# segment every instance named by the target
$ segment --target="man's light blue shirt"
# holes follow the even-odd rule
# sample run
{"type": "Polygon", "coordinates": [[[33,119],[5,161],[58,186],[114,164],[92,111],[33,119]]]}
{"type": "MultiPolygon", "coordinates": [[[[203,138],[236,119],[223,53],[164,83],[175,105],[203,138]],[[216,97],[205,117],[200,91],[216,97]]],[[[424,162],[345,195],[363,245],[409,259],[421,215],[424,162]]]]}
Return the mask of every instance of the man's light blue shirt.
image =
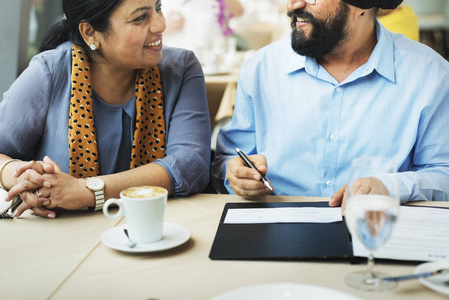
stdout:
{"type": "MultiPolygon", "coordinates": [[[[225,179],[227,161],[236,155],[234,148],[238,147],[248,154],[261,154],[266,156],[268,167],[267,177],[276,189],[274,194],[287,195],[329,197],[348,182],[351,160],[364,156],[379,156],[392,158],[397,165],[399,173],[399,188],[402,202],[417,200],[449,200],[449,63],[428,47],[387,30],[377,22],[376,28],[378,42],[369,60],[340,83],[335,79],[314,59],[296,54],[291,48],[290,39],[285,39],[267,46],[255,54],[240,70],[236,101],[232,122],[223,128],[218,137],[216,157],[212,166],[212,175],[217,178],[225,179]]],[[[232,193],[229,183],[225,180],[225,187],[232,193]]]]}

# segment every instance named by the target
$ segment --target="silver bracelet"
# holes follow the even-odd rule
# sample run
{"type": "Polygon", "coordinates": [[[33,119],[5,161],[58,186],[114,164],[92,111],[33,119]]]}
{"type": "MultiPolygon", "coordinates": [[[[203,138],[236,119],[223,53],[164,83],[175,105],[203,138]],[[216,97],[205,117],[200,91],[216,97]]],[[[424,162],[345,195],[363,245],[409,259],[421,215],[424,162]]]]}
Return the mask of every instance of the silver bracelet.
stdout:
{"type": "Polygon", "coordinates": [[[3,171],[6,166],[7,165],[12,162],[15,161],[21,161],[18,159],[12,159],[8,160],[4,163],[1,165],[0,170],[0,186],[3,190],[7,190],[4,186],[3,180],[2,179],[3,171]]]}

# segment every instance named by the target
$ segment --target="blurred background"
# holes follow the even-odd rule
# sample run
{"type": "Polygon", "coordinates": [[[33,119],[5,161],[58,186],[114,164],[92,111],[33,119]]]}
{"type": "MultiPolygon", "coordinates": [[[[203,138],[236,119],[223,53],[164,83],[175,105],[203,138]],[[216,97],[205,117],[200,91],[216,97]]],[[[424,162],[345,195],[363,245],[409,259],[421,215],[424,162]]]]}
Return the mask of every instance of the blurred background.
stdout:
{"type": "MultiPolygon", "coordinates": [[[[208,93],[212,93],[215,85],[220,87],[217,95],[209,95],[221,99],[229,82],[236,81],[236,75],[242,62],[263,46],[289,35],[290,27],[285,8],[286,0],[164,0],[162,6],[168,25],[163,44],[193,49],[203,66],[208,86],[208,93]],[[231,6],[235,9],[230,13],[231,6]]],[[[26,67],[31,57],[37,53],[37,49],[48,29],[57,21],[61,20],[63,14],[61,0],[0,0],[0,95],[4,93],[15,79],[26,67]]],[[[445,57],[449,58],[447,35],[449,27],[449,0],[405,0],[399,12],[382,12],[381,22],[388,28],[394,31],[409,30],[403,33],[428,45],[445,57]]],[[[211,116],[215,116],[220,100],[216,106],[211,116]]]]}

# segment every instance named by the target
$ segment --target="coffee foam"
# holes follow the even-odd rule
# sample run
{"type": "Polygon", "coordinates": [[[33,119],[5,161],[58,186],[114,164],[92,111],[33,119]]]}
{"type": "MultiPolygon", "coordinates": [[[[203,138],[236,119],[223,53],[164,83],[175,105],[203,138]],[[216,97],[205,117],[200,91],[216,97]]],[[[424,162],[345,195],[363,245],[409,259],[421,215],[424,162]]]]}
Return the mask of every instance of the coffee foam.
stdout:
{"type": "Polygon", "coordinates": [[[123,191],[122,192],[123,195],[130,198],[149,198],[163,195],[167,192],[164,188],[153,186],[141,186],[137,187],[132,187],[128,188],[123,191]]]}

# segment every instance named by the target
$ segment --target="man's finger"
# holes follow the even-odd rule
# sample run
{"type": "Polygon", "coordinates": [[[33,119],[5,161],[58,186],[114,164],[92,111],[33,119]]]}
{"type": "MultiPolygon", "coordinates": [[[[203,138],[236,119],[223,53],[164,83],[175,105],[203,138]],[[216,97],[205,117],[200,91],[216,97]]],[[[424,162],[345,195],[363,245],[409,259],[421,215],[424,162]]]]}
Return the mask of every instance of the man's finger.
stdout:
{"type": "Polygon", "coordinates": [[[346,189],[347,185],[345,185],[333,194],[329,202],[329,206],[335,207],[336,206],[340,206],[342,203],[346,189]]]}

